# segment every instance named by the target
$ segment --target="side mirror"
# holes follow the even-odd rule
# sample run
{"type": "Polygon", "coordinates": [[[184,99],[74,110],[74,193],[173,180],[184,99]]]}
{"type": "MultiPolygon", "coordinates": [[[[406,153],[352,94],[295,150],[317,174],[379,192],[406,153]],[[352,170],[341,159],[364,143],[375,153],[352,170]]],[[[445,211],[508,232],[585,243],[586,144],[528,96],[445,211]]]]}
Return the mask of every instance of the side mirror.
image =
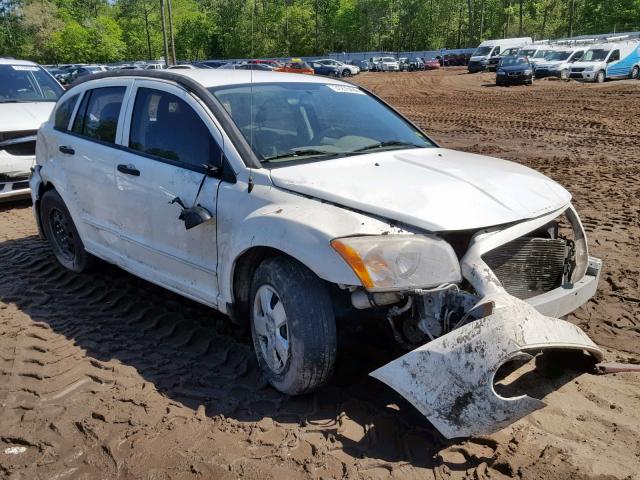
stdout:
{"type": "Polygon", "coordinates": [[[186,231],[210,220],[212,217],[211,213],[205,208],[200,205],[188,208],[182,210],[180,214],[179,219],[183,221],[185,225],[186,231]]]}

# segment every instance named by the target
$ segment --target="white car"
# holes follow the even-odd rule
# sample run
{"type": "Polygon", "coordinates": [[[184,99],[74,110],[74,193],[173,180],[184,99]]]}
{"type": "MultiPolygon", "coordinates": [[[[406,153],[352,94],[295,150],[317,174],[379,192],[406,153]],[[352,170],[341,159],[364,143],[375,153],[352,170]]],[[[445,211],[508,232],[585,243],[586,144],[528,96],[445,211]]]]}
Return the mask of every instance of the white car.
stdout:
{"type": "Polygon", "coordinates": [[[360,312],[364,327],[383,312],[392,338],[413,351],[371,373],[404,395],[447,436],[473,435],[494,430],[542,406],[542,402],[525,396],[506,400],[493,391],[492,377],[502,364],[548,348],[580,349],[600,358],[601,352],[578,327],[559,319],[588,300],[595,293],[602,262],[589,256],[585,234],[571,201],[571,194],[552,180],[520,164],[438,147],[425,133],[383,102],[358,87],[326,77],[242,70],[186,70],[155,72],[136,71],[101,74],[69,89],[61,98],[52,117],[38,132],[37,163],[31,181],[35,219],[61,265],[76,272],[88,271],[98,257],[168,289],[228,314],[234,321],[250,325],[257,360],[267,380],[282,393],[300,394],[316,390],[330,378],[336,361],[337,333],[344,315],[360,312]]]}
{"type": "Polygon", "coordinates": [[[57,100],[64,90],[60,84],[44,69],[33,62],[0,58],[0,201],[16,197],[29,195],[29,180],[30,170],[35,162],[35,148],[36,133],[41,124],[49,118],[57,100]]]}
{"type": "Polygon", "coordinates": [[[400,63],[396,58],[392,57],[381,57],[377,64],[377,71],[400,71],[400,63]]]}
{"type": "Polygon", "coordinates": [[[332,66],[338,69],[338,76],[346,77],[356,75],[361,72],[359,66],[351,65],[346,63],[331,59],[322,59],[315,62],[324,65],[332,66]]]}
{"type": "Polygon", "coordinates": [[[534,65],[534,73],[536,78],[543,78],[551,76],[560,78],[564,80],[569,80],[570,70],[573,63],[580,61],[585,51],[584,47],[580,48],[566,49],[555,50],[549,53],[545,59],[545,60],[534,65]]]}

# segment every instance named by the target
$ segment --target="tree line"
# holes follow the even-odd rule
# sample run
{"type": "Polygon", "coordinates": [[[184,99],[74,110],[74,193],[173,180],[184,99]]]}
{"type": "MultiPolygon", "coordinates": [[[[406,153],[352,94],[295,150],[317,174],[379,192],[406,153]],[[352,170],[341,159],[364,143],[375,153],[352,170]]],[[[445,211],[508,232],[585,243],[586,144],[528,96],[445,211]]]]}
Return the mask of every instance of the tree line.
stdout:
{"type": "MultiPolygon", "coordinates": [[[[483,39],[522,36],[544,39],[576,35],[640,30],[640,0],[171,0],[176,55],[178,59],[231,58],[321,55],[329,52],[429,50],[433,49],[473,47],[483,39]]],[[[140,59],[159,59],[163,54],[160,0],[0,0],[0,55],[31,59],[43,63],[106,62],[140,59]]]]}

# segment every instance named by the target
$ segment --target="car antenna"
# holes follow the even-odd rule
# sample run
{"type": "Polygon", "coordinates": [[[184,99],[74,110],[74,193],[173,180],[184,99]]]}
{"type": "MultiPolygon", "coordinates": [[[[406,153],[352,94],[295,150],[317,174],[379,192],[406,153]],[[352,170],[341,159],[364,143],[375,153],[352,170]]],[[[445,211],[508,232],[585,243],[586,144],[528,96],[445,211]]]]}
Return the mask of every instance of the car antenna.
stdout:
{"type": "MultiPolygon", "coordinates": [[[[249,68],[250,74],[250,120],[251,124],[250,133],[250,148],[253,153],[254,129],[254,123],[253,100],[253,68],[249,68]]],[[[251,25],[251,58],[254,59],[254,29],[255,3],[256,0],[252,0],[251,25]]],[[[254,184],[251,165],[249,168],[248,187],[247,193],[251,193],[253,191],[254,184]]]]}

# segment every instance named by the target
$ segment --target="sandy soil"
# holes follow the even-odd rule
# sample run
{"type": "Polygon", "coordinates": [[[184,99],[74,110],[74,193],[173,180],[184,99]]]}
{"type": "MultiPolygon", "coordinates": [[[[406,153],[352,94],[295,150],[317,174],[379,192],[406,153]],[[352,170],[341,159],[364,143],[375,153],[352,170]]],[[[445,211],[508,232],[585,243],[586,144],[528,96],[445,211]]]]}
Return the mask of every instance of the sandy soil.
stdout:
{"type": "MultiPolygon", "coordinates": [[[[567,374],[558,375],[552,366],[526,373],[517,385],[545,398],[548,406],[490,437],[448,442],[402,398],[365,374],[393,356],[380,334],[357,331],[344,335],[335,380],[318,394],[288,399],[262,382],[247,338],[216,313],[109,266],[92,276],[70,274],[57,265],[45,243],[38,239],[28,203],[0,206],[0,478],[22,479],[103,478],[181,479],[186,478],[254,478],[559,479],[640,478],[640,374],[597,376],[576,372],[566,359],[567,374]],[[4,453],[10,447],[24,447],[21,454],[4,453]]],[[[534,167],[562,183],[571,191],[588,233],[592,253],[604,259],[605,269],[597,297],[570,317],[606,349],[607,359],[640,363],[640,166],[640,82],[624,81],[595,86],[542,80],[532,87],[495,88],[490,74],[468,75],[455,68],[446,71],[394,74],[363,74],[356,79],[400,109],[444,146],[506,158],[534,167]]]]}

